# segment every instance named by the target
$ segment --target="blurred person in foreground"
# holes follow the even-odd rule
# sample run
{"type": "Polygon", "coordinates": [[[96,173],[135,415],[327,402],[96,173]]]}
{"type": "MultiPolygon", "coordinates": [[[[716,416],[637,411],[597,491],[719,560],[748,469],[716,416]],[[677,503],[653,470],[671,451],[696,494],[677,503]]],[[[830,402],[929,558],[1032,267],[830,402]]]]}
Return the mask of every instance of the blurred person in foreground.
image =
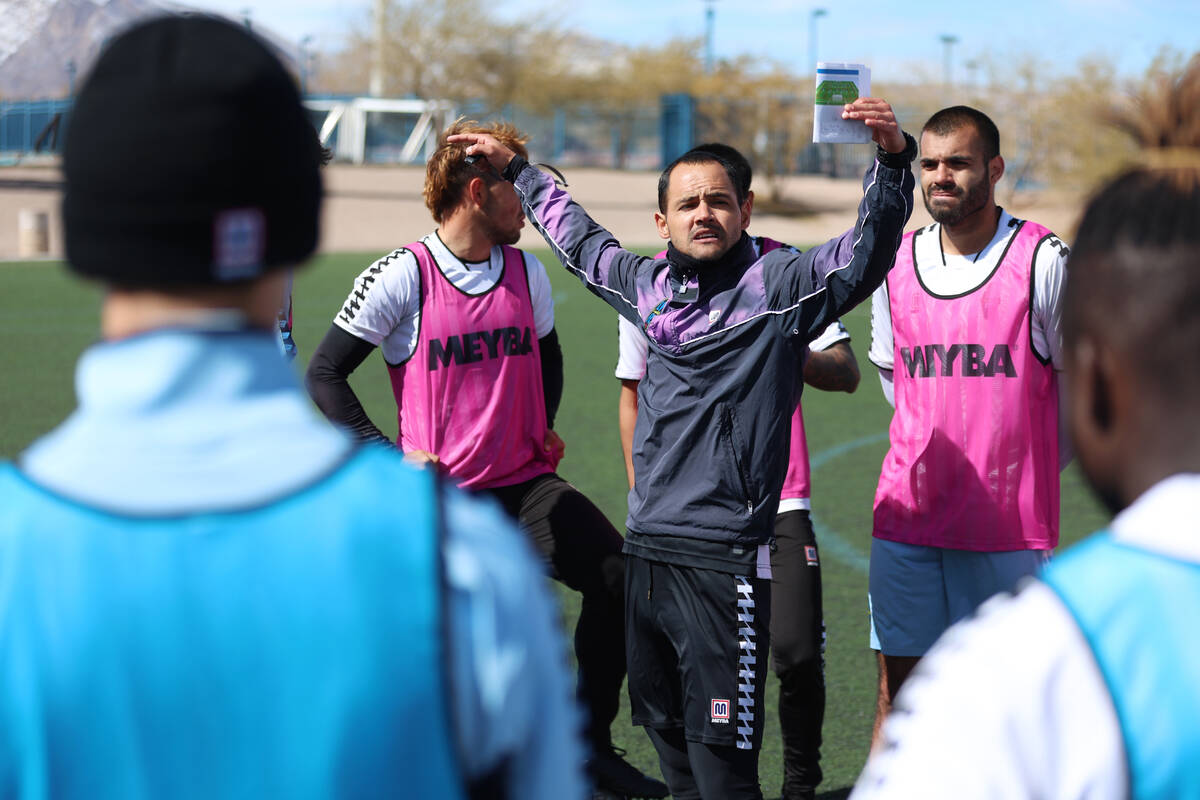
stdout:
{"type": "Polygon", "coordinates": [[[291,78],[265,45],[241,26],[213,18],[169,16],[138,24],[106,47],[76,101],[64,151],[66,249],[71,269],[104,285],[100,342],[84,354],[77,369],[78,408],[65,423],[0,470],[0,797],[493,797],[582,798],[582,746],[553,611],[535,561],[498,508],[468,499],[384,448],[358,446],[314,412],[278,347],[277,311],[288,269],[306,260],[315,248],[321,197],[319,148],[291,78]]]}
{"type": "Polygon", "coordinates": [[[1091,486],[1115,516],[1109,528],[1058,556],[1038,580],[1031,580],[1014,596],[1003,595],[984,605],[976,618],[951,628],[909,677],[883,730],[883,738],[854,792],[856,797],[1200,798],[1200,641],[1195,633],[1200,598],[1200,276],[1200,59],[1194,59],[1184,78],[1143,104],[1136,127],[1149,142],[1174,148],[1146,151],[1140,165],[1109,182],[1089,201],[1073,246],[1063,320],[1069,424],[1076,456],[1091,486]]]}

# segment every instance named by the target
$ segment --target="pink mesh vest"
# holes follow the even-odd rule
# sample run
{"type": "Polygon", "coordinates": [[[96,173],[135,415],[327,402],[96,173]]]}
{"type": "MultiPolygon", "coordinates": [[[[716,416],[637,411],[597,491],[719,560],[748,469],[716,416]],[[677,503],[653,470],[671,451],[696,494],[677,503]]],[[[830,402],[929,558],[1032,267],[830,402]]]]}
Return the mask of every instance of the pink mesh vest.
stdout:
{"type": "Polygon", "coordinates": [[[874,506],[874,535],[885,540],[970,551],[996,551],[1054,548],[1058,538],[1059,495],[1056,381],[1051,364],[1043,363],[1031,344],[1031,266],[1037,244],[1051,232],[1033,223],[1021,221],[993,273],[976,290],[956,297],[934,296],[923,286],[913,264],[917,257],[941,257],[938,227],[926,228],[906,235],[887,281],[894,339],[894,380],[896,408],[890,427],[890,448],[884,460],[874,506]]]}
{"type": "Polygon", "coordinates": [[[781,499],[811,498],[810,469],[804,423],[801,404],[799,402],[792,416],[788,469],[781,492],[781,499]]]}
{"type": "Polygon", "coordinates": [[[412,357],[404,364],[388,367],[399,410],[400,445],[404,451],[423,450],[436,454],[459,487],[474,489],[494,488],[516,484],[554,470],[556,465],[544,451],[546,423],[539,350],[524,259],[520,251],[505,245],[503,273],[494,289],[474,297],[459,290],[442,274],[428,248],[418,242],[407,247],[415,256],[420,270],[421,306],[418,340],[412,357]]]}

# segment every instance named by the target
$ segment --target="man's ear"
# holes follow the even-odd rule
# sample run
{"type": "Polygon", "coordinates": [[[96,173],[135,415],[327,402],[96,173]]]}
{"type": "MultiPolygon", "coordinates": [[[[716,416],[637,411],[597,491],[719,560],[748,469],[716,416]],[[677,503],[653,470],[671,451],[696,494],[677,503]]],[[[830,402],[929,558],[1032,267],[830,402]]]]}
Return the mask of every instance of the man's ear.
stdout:
{"type": "Polygon", "coordinates": [[[1068,383],[1070,415],[1073,435],[1088,446],[1101,446],[1111,435],[1117,424],[1114,392],[1116,379],[1111,353],[1089,337],[1080,337],[1071,348],[1068,383]]]}
{"type": "Polygon", "coordinates": [[[753,203],[753,194],[749,192],[746,198],[740,207],[741,226],[740,230],[744,231],[749,227],[753,203]]]}
{"type": "Polygon", "coordinates": [[[665,215],[659,212],[655,212],[654,217],[658,232],[661,238],[665,240],[669,240],[670,236],[667,224],[667,219],[665,215]]]}
{"type": "Polygon", "coordinates": [[[466,196],[474,206],[481,207],[487,204],[488,186],[486,181],[479,177],[472,177],[468,183],[466,189],[466,196]]]}
{"type": "Polygon", "coordinates": [[[1005,171],[1005,163],[1002,156],[997,155],[988,162],[989,176],[990,184],[994,187],[1002,177],[1005,171]]]}
{"type": "Polygon", "coordinates": [[[1084,335],[1073,343],[1068,354],[1067,402],[1069,411],[1069,426],[1075,451],[1085,475],[1109,505],[1119,492],[1123,467],[1129,460],[1130,439],[1135,436],[1129,396],[1131,385],[1121,366],[1119,356],[1102,341],[1084,335]]]}

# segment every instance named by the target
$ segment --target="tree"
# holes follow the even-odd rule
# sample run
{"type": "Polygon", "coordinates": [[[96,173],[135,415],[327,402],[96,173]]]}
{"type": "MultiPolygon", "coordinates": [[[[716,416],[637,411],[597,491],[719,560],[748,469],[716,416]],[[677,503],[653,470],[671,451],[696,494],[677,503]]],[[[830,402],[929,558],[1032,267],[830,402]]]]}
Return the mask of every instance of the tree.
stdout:
{"type": "MultiPolygon", "coordinates": [[[[384,3],[383,93],[387,96],[410,96],[461,101],[486,97],[499,108],[516,100],[532,71],[531,66],[539,58],[538,40],[547,35],[549,29],[536,19],[517,24],[498,21],[481,0],[408,0],[401,2],[384,3]]],[[[374,18],[367,18],[348,35],[345,48],[336,58],[336,70],[342,77],[338,90],[360,92],[366,88],[374,46],[374,18]]]]}

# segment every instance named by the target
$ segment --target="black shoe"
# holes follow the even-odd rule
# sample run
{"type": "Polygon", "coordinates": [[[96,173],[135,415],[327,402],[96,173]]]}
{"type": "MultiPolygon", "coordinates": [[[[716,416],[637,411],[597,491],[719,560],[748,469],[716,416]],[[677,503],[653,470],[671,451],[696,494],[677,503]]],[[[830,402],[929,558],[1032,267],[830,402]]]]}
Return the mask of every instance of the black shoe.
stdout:
{"type": "Polygon", "coordinates": [[[653,800],[668,797],[669,791],[665,784],[644,774],[624,759],[627,752],[613,745],[596,752],[587,763],[587,770],[597,789],[597,794],[607,793],[622,798],[647,798],[653,800]]]}

